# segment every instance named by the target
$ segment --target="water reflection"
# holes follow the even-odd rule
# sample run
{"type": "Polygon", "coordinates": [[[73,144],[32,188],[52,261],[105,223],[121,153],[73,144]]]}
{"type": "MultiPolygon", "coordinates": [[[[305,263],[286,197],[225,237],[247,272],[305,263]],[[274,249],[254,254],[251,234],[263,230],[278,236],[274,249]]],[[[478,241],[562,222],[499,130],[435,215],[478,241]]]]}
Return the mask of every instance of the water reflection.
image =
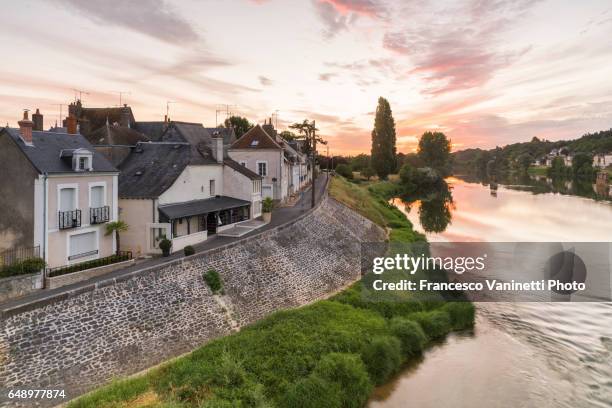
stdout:
{"type": "MultiPolygon", "coordinates": [[[[612,303],[483,303],[477,305],[479,315],[474,336],[451,335],[445,343],[428,351],[420,365],[410,367],[391,384],[378,390],[370,403],[371,408],[391,408],[408,406],[431,407],[511,406],[540,407],[612,407],[612,303]]],[[[600,200],[609,200],[609,187],[598,190],[596,185],[568,179],[526,176],[494,184],[490,180],[449,178],[447,191],[407,200],[397,198],[393,202],[404,211],[417,230],[426,234],[429,241],[542,242],[609,242],[612,235],[612,204],[600,200]]]]}

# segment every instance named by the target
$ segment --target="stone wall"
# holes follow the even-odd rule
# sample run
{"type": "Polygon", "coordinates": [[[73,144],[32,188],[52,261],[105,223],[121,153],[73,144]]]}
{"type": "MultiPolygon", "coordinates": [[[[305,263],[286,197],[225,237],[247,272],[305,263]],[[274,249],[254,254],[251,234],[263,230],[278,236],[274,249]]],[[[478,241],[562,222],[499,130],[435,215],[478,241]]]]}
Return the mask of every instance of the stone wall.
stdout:
{"type": "Polygon", "coordinates": [[[276,310],[302,305],[328,296],[358,279],[360,275],[358,243],[362,240],[377,241],[385,238],[380,228],[332,199],[327,198],[313,211],[290,225],[271,230],[231,246],[192,256],[181,261],[134,275],[131,279],[109,285],[36,309],[5,318],[0,325],[0,389],[41,388],[65,389],[68,397],[72,398],[115,377],[131,374],[188,351],[216,337],[230,333],[233,328],[251,323],[276,310]],[[215,269],[222,275],[225,291],[223,298],[212,296],[201,276],[209,269],[215,269]]]}
{"type": "Polygon", "coordinates": [[[39,290],[42,288],[42,273],[35,273],[33,274],[21,275],[0,279],[0,303],[13,299],[18,298],[39,290]]]}

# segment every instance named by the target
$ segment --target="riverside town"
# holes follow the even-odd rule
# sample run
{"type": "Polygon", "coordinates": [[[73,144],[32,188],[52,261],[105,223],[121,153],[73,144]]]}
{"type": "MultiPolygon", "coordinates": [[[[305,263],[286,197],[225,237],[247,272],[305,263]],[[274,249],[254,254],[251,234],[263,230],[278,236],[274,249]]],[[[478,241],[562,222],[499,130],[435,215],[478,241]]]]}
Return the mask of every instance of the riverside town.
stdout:
{"type": "Polygon", "coordinates": [[[454,408],[495,407],[612,408],[612,41],[611,1],[499,0],[242,0],[220,1],[140,0],[7,0],[2,3],[0,86],[0,408],[454,408]]]}

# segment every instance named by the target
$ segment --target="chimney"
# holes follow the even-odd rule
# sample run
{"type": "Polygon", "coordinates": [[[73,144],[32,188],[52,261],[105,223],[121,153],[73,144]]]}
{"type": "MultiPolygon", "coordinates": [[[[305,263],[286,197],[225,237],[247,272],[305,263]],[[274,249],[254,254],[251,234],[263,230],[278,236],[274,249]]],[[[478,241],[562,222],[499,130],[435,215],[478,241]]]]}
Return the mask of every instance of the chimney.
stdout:
{"type": "Polygon", "coordinates": [[[120,124],[120,126],[129,128],[131,124],[130,123],[131,116],[130,113],[130,108],[125,103],[121,109],[120,124]]]}
{"type": "Polygon", "coordinates": [[[223,163],[223,138],[218,131],[215,131],[215,132],[212,137],[211,141],[211,145],[212,151],[214,157],[218,163],[223,163]]]}
{"type": "Polygon", "coordinates": [[[40,112],[38,108],[37,108],[35,113],[32,116],[33,126],[33,130],[36,131],[43,131],[43,116],[40,112]]]}
{"type": "Polygon", "coordinates": [[[32,131],[34,123],[29,119],[28,114],[28,110],[24,110],[23,116],[22,120],[18,122],[20,130],[20,134],[25,143],[32,146],[32,131]]]}
{"type": "Polygon", "coordinates": [[[66,122],[67,132],[69,134],[76,134],[77,132],[77,121],[76,117],[72,114],[71,114],[66,118],[66,122]]]}

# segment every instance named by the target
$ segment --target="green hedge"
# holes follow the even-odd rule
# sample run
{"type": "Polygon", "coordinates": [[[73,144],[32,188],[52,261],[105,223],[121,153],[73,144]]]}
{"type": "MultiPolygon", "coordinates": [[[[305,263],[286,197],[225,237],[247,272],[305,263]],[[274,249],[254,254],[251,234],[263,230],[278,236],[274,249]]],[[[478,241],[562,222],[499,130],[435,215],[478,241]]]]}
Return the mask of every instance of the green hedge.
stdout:
{"type": "Polygon", "coordinates": [[[116,254],[111,256],[97,259],[63,267],[50,270],[48,273],[48,277],[54,277],[81,271],[98,267],[110,265],[116,263],[122,262],[131,259],[131,255],[127,254],[122,254],[118,255],[116,254]]]}
{"type": "Polygon", "coordinates": [[[222,283],[221,278],[218,272],[212,269],[208,271],[203,275],[205,281],[211,290],[214,294],[218,293],[222,291],[222,283]]]}
{"type": "Polygon", "coordinates": [[[37,258],[31,258],[16,262],[11,265],[4,266],[0,268],[0,278],[40,272],[46,265],[44,260],[40,258],[36,257],[37,258]]]}

